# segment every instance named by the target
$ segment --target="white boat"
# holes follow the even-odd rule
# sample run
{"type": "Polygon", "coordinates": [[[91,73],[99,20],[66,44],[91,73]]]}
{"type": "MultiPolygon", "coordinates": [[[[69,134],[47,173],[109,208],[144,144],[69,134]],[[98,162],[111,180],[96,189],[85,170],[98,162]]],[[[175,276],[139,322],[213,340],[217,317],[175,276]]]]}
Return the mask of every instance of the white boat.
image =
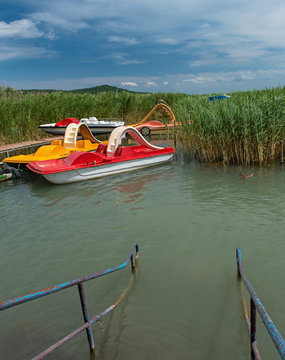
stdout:
{"type": "Polygon", "coordinates": [[[134,170],[159,164],[167,161],[173,158],[174,150],[171,146],[166,148],[155,146],[150,143],[141,135],[137,129],[130,127],[121,126],[113,130],[110,136],[108,144],[100,144],[95,152],[91,153],[88,152],[76,151],[72,153],[64,159],[50,160],[46,161],[32,162],[27,166],[30,170],[44,177],[49,181],[56,184],[63,184],[87,180],[134,170]],[[128,134],[140,145],[126,146],[120,146],[122,139],[128,134]]]}
{"type": "Polygon", "coordinates": [[[76,124],[83,123],[87,125],[92,133],[93,134],[107,134],[113,131],[116,127],[124,125],[124,121],[119,120],[115,119],[114,120],[110,119],[98,119],[95,117],[88,118],[83,118],[79,121],[78,119],[74,118],[67,118],[60,121],[61,122],[40,125],[39,128],[44,130],[47,133],[55,135],[64,135],[65,131],[67,127],[71,122],[76,124]]]}

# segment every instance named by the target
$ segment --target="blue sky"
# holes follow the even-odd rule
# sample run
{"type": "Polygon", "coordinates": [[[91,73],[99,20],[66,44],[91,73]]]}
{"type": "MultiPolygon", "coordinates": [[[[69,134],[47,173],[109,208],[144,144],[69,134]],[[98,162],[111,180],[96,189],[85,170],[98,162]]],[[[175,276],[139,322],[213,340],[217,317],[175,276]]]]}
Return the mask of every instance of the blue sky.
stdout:
{"type": "Polygon", "coordinates": [[[1,0],[0,17],[0,86],[10,86],[17,89],[75,89],[107,84],[135,91],[199,93],[228,92],[240,90],[258,89],[285,85],[285,0],[229,0],[143,0],[1,0]]]}

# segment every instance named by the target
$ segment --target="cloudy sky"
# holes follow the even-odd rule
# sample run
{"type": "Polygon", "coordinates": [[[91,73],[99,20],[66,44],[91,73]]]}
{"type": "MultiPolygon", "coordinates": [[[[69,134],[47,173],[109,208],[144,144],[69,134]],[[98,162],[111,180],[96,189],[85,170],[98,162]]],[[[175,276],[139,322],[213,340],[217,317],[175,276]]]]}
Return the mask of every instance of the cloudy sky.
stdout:
{"type": "Polygon", "coordinates": [[[226,92],[265,88],[285,85],[285,0],[171,0],[1,0],[0,17],[0,86],[9,86],[19,89],[75,89],[107,84],[135,91],[201,93],[226,92]]]}

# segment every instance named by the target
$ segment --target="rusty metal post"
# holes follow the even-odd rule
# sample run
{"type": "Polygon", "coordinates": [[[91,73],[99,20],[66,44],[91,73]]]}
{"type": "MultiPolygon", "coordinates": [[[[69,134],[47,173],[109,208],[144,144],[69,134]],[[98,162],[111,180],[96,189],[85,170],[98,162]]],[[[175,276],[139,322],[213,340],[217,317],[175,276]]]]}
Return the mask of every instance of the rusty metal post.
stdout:
{"type": "Polygon", "coordinates": [[[280,164],[283,164],[284,160],[283,144],[283,142],[284,141],[280,142],[280,164]]]}
{"type": "Polygon", "coordinates": [[[250,302],[250,328],[251,346],[251,359],[253,360],[257,359],[255,357],[254,349],[253,351],[253,346],[256,342],[256,307],[251,297],[250,302]]]}
{"type": "Polygon", "coordinates": [[[132,250],[132,254],[131,252],[130,258],[131,268],[132,272],[135,272],[137,263],[138,263],[139,257],[139,248],[138,244],[135,244],[135,246],[132,250]],[[135,247],[136,254],[135,255],[135,259],[134,256],[133,251],[135,247]]]}
{"type": "Polygon", "coordinates": [[[136,265],[138,263],[139,259],[139,247],[137,243],[135,246],[136,254],[135,259],[136,265]]]}
{"type": "Polygon", "coordinates": [[[237,248],[236,250],[236,254],[237,270],[237,275],[238,279],[241,279],[241,273],[240,269],[242,265],[241,260],[241,253],[240,248],[237,248]]]}
{"type": "Polygon", "coordinates": [[[133,254],[131,254],[130,259],[131,265],[131,269],[133,273],[135,271],[135,267],[133,259],[133,254]]]}
{"type": "MultiPolygon", "coordinates": [[[[86,301],[83,285],[84,284],[80,283],[78,284],[78,288],[80,296],[81,303],[83,314],[84,321],[85,323],[89,323],[89,319],[86,301]]],[[[91,325],[89,325],[86,329],[88,341],[89,343],[90,351],[92,354],[95,350],[95,347],[93,335],[91,327],[91,325]]]]}

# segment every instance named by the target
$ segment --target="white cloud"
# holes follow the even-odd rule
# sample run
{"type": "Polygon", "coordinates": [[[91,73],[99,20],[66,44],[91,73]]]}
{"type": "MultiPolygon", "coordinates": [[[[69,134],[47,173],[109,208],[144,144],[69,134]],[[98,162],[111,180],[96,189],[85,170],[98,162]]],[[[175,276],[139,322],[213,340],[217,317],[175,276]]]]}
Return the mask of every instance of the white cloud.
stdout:
{"type": "MultiPolygon", "coordinates": [[[[83,29],[91,28],[85,20],[80,18],[81,17],[76,18],[76,13],[77,9],[73,8],[75,13],[71,16],[68,16],[68,11],[64,15],[64,12],[61,14],[53,10],[56,10],[51,8],[50,12],[42,12],[30,14],[31,19],[35,22],[43,24],[53,28],[54,29],[61,29],[67,32],[73,33],[83,29]]],[[[70,5],[66,4],[67,9],[70,5]]]]}
{"type": "MultiPolygon", "coordinates": [[[[276,0],[269,2],[261,2],[256,0],[243,5],[244,10],[232,8],[232,9],[222,11],[220,17],[220,22],[225,31],[227,28],[229,34],[236,34],[245,39],[254,41],[264,45],[272,47],[276,46],[284,48],[284,35],[285,25],[284,21],[285,5],[284,1],[276,0]]],[[[215,18],[218,18],[218,14],[215,14],[215,18]]]]}
{"type": "Polygon", "coordinates": [[[197,75],[199,76],[194,76],[190,78],[182,80],[184,81],[182,82],[192,82],[198,84],[205,83],[209,83],[217,81],[215,79],[215,78],[203,75],[197,75]]]}
{"type": "Polygon", "coordinates": [[[165,86],[162,82],[168,82],[168,87],[174,92],[182,92],[191,94],[204,93],[210,93],[217,92],[226,93],[239,90],[246,90],[278,86],[278,85],[285,86],[285,68],[282,69],[276,69],[252,71],[246,70],[227,72],[207,72],[196,74],[180,74],[164,75],[163,78],[157,76],[145,78],[144,76],[124,77],[123,81],[121,76],[101,77],[69,78],[56,78],[48,80],[36,81],[31,80],[15,81],[8,81],[4,79],[0,79],[2,85],[10,86],[17,89],[60,89],[64,90],[73,89],[85,88],[103,84],[107,84],[118,87],[122,86],[135,87],[137,91],[145,91],[145,85],[148,81],[157,84],[154,91],[165,91],[165,86]]]}
{"type": "Polygon", "coordinates": [[[126,65],[139,64],[143,63],[143,61],[134,59],[127,59],[126,54],[120,53],[115,53],[111,56],[116,60],[117,60],[117,64],[122,65],[126,65]]]}
{"type": "Polygon", "coordinates": [[[36,2],[32,0],[26,0],[27,4],[33,5],[35,12],[29,16],[36,21],[42,22],[71,31],[88,27],[110,33],[115,30],[117,34],[136,33],[152,35],[161,41],[170,44],[179,43],[181,38],[186,39],[192,38],[202,31],[211,35],[211,30],[216,29],[215,33],[219,35],[221,40],[226,35],[238,35],[275,45],[278,44],[284,46],[283,36],[285,27],[284,17],[285,9],[285,4],[283,0],[273,0],[269,2],[257,0],[248,1],[244,0],[233,0],[229,1],[221,0],[212,1],[208,0],[201,1],[197,0],[179,0],[175,2],[168,0],[146,0],[142,2],[138,0],[84,0],[80,1],[74,0],[51,0],[43,2],[36,2]]]}
{"type": "Polygon", "coordinates": [[[107,38],[109,42],[113,42],[122,43],[127,46],[135,45],[139,42],[134,38],[130,38],[117,36],[110,36],[107,38]]]}
{"type": "MultiPolygon", "coordinates": [[[[175,2],[168,0],[119,0],[51,0],[45,1],[25,0],[26,9],[33,9],[34,13],[25,14],[26,19],[11,21],[6,19],[0,22],[0,38],[10,42],[5,48],[2,42],[0,49],[0,60],[16,59],[51,56],[50,52],[45,50],[46,42],[37,48],[30,40],[30,46],[23,47],[15,46],[20,39],[25,39],[25,44],[31,39],[37,38],[37,44],[41,41],[64,39],[66,47],[60,42],[62,58],[67,55],[70,59],[70,48],[74,44],[74,64],[77,64],[78,56],[96,59],[96,71],[100,71],[100,60],[113,58],[112,72],[122,73],[116,65],[138,65],[141,74],[144,70],[145,76],[124,78],[143,89],[147,82],[156,84],[156,89],[167,88],[179,91],[192,86],[191,90],[219,86],[223,83],[250,86],[259,86],[262,77],[264,87],[284,79],[283,71],[285,64],[285,23],[283,19],[285,11],[285,0],[262,1],[258,0],[214,0],[179,0],[175,2]],[[127,46],[128,53],[112,53],[117,44],[127,46]],[[81,36],[87,38],[89,48],[84,49],[80,48],[81,36]],[[156,72],[162,77],[148,76],[156,72]],[[165,75],[165,69],[175,75],[165,75]],[[278,69],[276,72],[263,69],[278,69]],[[156,63],[151,67],[153,58],[156,63]],[[186,73],[186,76],[174,72],[186,73]],[[161,62],[161,70],[157,63],[161,62]],[[157,46],[158,42],[164,46],[157,46]],[[147,59],[146,63],[140,59],[147,59]]],[[[88,80],[61,79],[61,84],[81,84],[88,80]]],[[[105,77],[118,85],[122,82],[120,77],[113,78],[105,77]]],[[[108,72],[107,63],[103,71],[108,72]]],[[[127,68],[123,74],[127,76],[127,68]]],[[[57,46],[55,41],[51,46],[57,46]]]]}
{"type": "Polygon", "coordinates": [[[0,46],[0,61],[13,60],[33,59],[34,58],[47,58],[52,57],[55,55],[55,51],[39,47],[22,47],[4,46],[0,46]]]}
{"type": "MultiPolygon", "coordinates": [[[[256,71],[244,70],[224,72],[212,72],[196,74],[189,74],[179,75],[175,77],[177,83],[184,84],[191,83],[199,85],[208,84],[206,85],[215,86],[221,84],[227,86],[232,83],[234,85],[244,83],[246,89],[251,89],[255,87],[254,83],[258,84],[258,80],[262,79],[268,84],[263,87],[277,86],[279,81],[280,80],[285,83],[285,68],[283,69],[258,70],[256,71]]],[[[256,86],[257,89],[261,86],[256,86]]]]}
{"type": "Polygon", "coordinates": [[[43,36],[43,33],[38,30],[36,26],[31,20],[27,19],[23,19],[21,20],[16,20],[9,23],[8,23],[1,21],[0,24],[0,37],[5,38],[17,37],[20,38],[34,38],[43,36]]]}
{"type": "Polygon", "coordinates": [[[146,84],[146,86],[155,87],[156,85],[156,83],[152,81],[148,81],[146,84]]]}
{"type": "Polygon", "coordinates": [[[133,82],[129,82],[131,81],[127,82],[121,82],[121,85],[126,86],[131,86],[136,87],[137,85],[137,83],[133,82]]]}
{"type": "Polygon", "coordinates": [[[205,59],[204,58],[200,58],[197,60],[190,61],[189,64],[190,67],[198,67],[211,65],[219,63],[220,65],[221,63],[223,61],[216,56],[213,56],[212,58],[211,54],[208,54],[209,57],[205,59]]]}
{"type": "Polygon", "coordinates": [[[178,44],[178,40],[173,38],[165,38],[163,39],[158,39],[158,42],[161,43],[169,45],[176,45],[178,44]]]}
{"type": "MultiPolygon", "coordinates": [[[[53,30],[49,34],[50,39],[54,37],[55,29],[63,29],[68,32],[74,32],[86,29],[104,34],[110,42],[116,42],[128,46],[139,44],[137,38],[142,35],[146,44],[159,42],[169,46],[173,45],[187,52],[186,43],[196,45],[191,50],[191,58],[194,54],[195,61],[192,66],[206,66],[205,57],[200,56],[202,49],[208,49],[217,59],[227,57],[234,64],[250,62],[254,65],[255,60],[270,53],[274,55],[277,47],[285,51],[284,35],[285,31],[285,23],[283,19],[285,11],[285,4],[283,0],[273,0],[269,2],[257,0],[233,0],[229,1],[221,0],[211,1],[189,0],[179,0],[175,2],[168,0],[147,0],[143,2],[136,0],[83,0],[79,2],[75,0],[51,0],[43,2],[36,2],[32,0],[26,0],[28,4],[33,5],[35,12],[29,15],[31,24],[50,26],[53,30]]],[[[33,32],[26,29],[26,33],[40,36],[41,32],[35,28],[33,32]]],[[[125,60],[122,65],[141,63],[137,60],[125,60]]],[[[4,23],[4,32],[5,33],[9,24],[4,23]]]]}
{"type": "Polygon", "coordinates": [[[139,64],[143,63],[143,61],[132,59],[134,60],[130,59],[124,59],[126,60],[119,61],[118,64],[121,65],[128,65],[139,64]]]}

